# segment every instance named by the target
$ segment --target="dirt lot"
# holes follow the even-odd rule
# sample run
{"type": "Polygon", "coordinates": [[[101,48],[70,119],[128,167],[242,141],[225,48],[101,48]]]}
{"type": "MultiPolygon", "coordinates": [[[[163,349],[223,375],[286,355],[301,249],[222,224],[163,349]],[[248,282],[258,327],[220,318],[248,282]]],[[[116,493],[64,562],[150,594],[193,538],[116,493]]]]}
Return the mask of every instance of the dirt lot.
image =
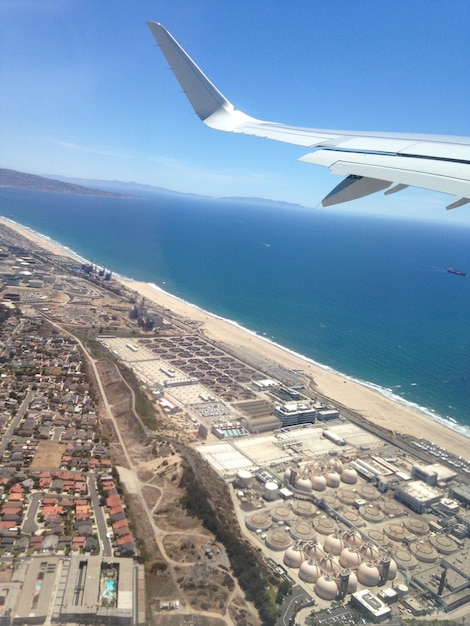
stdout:
{"type": "Polygon", "coordinates": [[[65,443],[58,443],[50,441],[40,441],[33,459],[30,466],[31,469],[57,469],[60,465],[61,458],[65,451],[66,447],[65,443]]]}

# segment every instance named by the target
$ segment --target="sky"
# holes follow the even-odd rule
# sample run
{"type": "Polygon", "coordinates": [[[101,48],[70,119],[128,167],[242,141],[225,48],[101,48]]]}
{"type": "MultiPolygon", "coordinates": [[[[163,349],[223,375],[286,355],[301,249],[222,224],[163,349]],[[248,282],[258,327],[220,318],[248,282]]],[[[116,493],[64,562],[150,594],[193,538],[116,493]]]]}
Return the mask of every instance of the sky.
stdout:
{"type": "MultiPolygon", "coordinates": [[[[443,134],[470,136],[469,96],[470,38],[470,3],[465,0],[440,1],[378,0],[283,0],[153,0],[98,2],[91,0],[0,0],[0,166],[36,174],[139,182],[179,191],[215,196],[254,196],[317,207],[324,196],[341,181],[325,169],[297,161],[307,149],[252,137],[223,133],[205,127],[193,112],[145,23],[158,20],[172,33],[228,99],[248,114],[263,119],[310,127],[443,134]]],[[[445,212],[450,196],[424,190],[409,189],[389,197],[378,194],[335,208],[340,211],[443,220],[470,225],[470,207],[445,212]]]]}

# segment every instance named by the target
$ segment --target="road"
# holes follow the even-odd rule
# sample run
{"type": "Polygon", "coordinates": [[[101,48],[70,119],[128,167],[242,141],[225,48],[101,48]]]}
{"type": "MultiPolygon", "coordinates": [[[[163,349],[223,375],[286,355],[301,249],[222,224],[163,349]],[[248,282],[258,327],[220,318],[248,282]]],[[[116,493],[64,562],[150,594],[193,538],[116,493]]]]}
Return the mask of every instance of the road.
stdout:
{"type": "Polygon", "coordinates": [[[24,416],[35,394],[33,390],[28,390],[28,391],[14,418],[12,420],[9,426],[0,443],[0,458],[4,453],[16,428],[17,428],[21,420],[24,416]]]}
{"type": "Polygon", "coordinates": [[[109,532],[102,507],[100,505],[100,500],[96,484],[96,475],[92,473],[87,473],[88,488],[90,496],[92,507],[95,515],[95,519],[99,537],[102,555],[107,557],[112,555],[112,546],[109,537],[107,536],[109,532]]]}

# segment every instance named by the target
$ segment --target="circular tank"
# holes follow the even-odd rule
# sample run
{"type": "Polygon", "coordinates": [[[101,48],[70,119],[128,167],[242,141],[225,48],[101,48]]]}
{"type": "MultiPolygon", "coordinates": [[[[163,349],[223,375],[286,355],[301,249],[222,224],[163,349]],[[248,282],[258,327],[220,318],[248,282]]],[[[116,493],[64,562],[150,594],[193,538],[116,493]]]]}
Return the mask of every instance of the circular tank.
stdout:
{"type": "Polygon", "coordinates": [[[318,561],[325,555],[317,540],[313,539],[313,540],[309,541],[307,545],[304,548],[304,552],[309,559],[318,561]]]}
{"type": "Polygon", "coordinates": [[[387,546],[390,542],[386,535],[382,531],[378,529],[371,528],[364,530],[364,534],[372,541],[377,544],[381,546],[387,546]]]}
{"type": "Polygon", "coordinates": [[[410,550],[415,557],[420,561],[427,563],[431,563],[436,561],[438,557],[438,554],[434,547],[429,543],[424,541],[418,541],[410,545],[410,550]]]}
{"type": "Polygon", "coordinates": [[[322,573],[317,561],[309,559],[304,561],[303,561],[299,569],[299,578],[305,582],[310,583],[315,583],[322,573]]]}
{"type": "Polygon", "coordinates": [[[295,483],[295,487],[300,491],[307,492],[311,492],[312,490],[312,483],[310,479],[308,478],[298,478],[295,483]]]}
{"type": "Polygon", "coordinates": [[[343,488],[337,491],[337,496],[342,503],[348,505],[353,505],[358,498],[358,495],[356,489],[343,488]]]}
{"type": "Polygon", "coordinates": [[[380,504],[381,508],[385,515],[392,517],[397,517],[403,515],[403,507],[395,501],[385,501],[380,504]]]}
{"type": "Polygon", "coordinates": [[[359,490],[360,496],[366,500],[370,501],[375,500],[378,498],[378,493],[376,488],[369,485],[364,485],[359,488],[359,490]]]}
{"type": "Polygon", "coordinates": [[[360,553],[364,560],[369,561],[373,561],[377,560],[380,556],[378,549],[370,542],[364,542],[360,548],[360,553]]]}
{"type": "Polygon", "coordinates": [[[331,471],[326,474],[326,485],[331,488],[336,488],[339,486],[340,482],[340,476],[337,472],[333,471],[331,471]]]}
{"type": "Polygon", "coordinates": [[[347,589],[347,593],[350,594],[355,593],[357,590],[358,584],[358,580],[356,575],[354,572],[350,572],[349,575],[347,589]]]}
{"type": "Polygon", "coordinates": [[[297,546],[293,546],[288,548],[284,554],[283,561],[286,566],[291,568],[298,569],[301,565],[304,559],[303,551],[297,546]]]}
{"type": "Polygon", "coordinates": [[[370,504],[361,507],[360,512],[361,516],[367,521],[374,523],[378,523],[384,520],[384,513],[377,506],[370,504]]]}
{"type": "Polygon", "coordinates": [[[343,541],[350,546],[358,548],[362,546],[363,541],[359,533],[353,529],[348,529],[343,535],[343,541]]]}
{"type": "Polygon", "coordinates": [[[324,542],[323,547],[324,551],[335,555],[339,555],[345,546],[344,547],[344,542],[342,538],[340,533],[337,531],[332,534],[327,536],[324,542]]]}
{"type": "Polygon", "coordinates": [[[263,495],[264,499],[268,501],[272,501],[277,499],[278,497],[278,484],[272,481],[269,481],[265,483],[263,495]]]}
{"type": "Polygon", "coordinates": [[[407,529],[411,532],[417,535],[423,536],[429,532],[429,526],[424,520],[411,517],[409,517],[404,520],[404,524],[407,529]]]}
{"type": "Polygon", "coordinates": [[[328,462],[328,467],[335,472],[339,474],[341,474],[341,473],[343,469],[343,465],[340,459],[336,457],[337,458],[331,458],[328,462]]]}
{"type": "Polygon", "coordinates": [[[391,522],[384,526],[384,531],[387,536],[394,541],[399,542],[404,542],[406,534],[405,527],[401,524],[391,522]]]}
{"type": "Polygon", "coordinates": [[[325,515],[317,516],[313,521],[313,525],[316,531],[324,535],[329,535],[335,531],[335,524],[333,520],[329,517],[325,515]]]}
{"type": "Polygon", "coordinates": [[[295,522],[291,523],[290,528],[290,533],[293,538],[298,541],[308,541],[315,537],[315,532],[310,522],[306,520],[302,520],[295,522]]]}
{"type": "Polygon", "coordinates": [[[315,593],[322,599],[331,601],[336,598],[338,592],[338,588],[334,578],[330,576],[326,575],[322,575],[316,582],[315,587],[315,593]]]}
{"type": "Polygon", "coordinates": [[[273,550],[278,551],[286,550],[291,544],[291,538],[284,529],[276,529],[267,534],[266,540],[266,544],[269,548],[273,550]]]}
{"type": "Polygon", "coordinates": [[[280,505],[273,508],[270,512],[273,521],[278,522],[282,521],[283,522],[287,522],[291,517],[291,511],[289,507],[284,505],[280,505]]]}
{"type": "Polygon", "coordinates": [[[304,500],[295,500],[292,504],[292,509],[295,514],[301,516],[311,516],[315,510],[315,506],[312,502],[304,500]]]}
{"type": "Polygon", "coordinates": [[[357,570],[357,577],[359,582],[363,585],[369,587],[377,585],[380,579],[380,573],[378,567],[372,562],[363,562],[357,570]]]}
{"type": "Polygon", "coordinates": [[[356,484],[358,479],[357,471],[353,468],[347,466],[342,469],[341,476],[342,483],[343,482],[347,484],[356,484]]]}
{"type": "Polygon", "coordinates": [[[449,537],[445,535],[436,535],[430,539],[431,544],[442,554],[450,554],[457,549],[457,545],[454,540],[449,537]]]}
{"type": "Polygon", "coordinates": [[[250,487],[253,477],[251,473],[251,472],[242,469],[238,471],[237,476],[237,480],[239,485],[245,488],[246,488],[250,487]]]}
{"type": "Polygon", "coordinates": [[[327,483],[325,476],[324,476],[320,474],[317,474],[312,477],[311,481],[312,489],[316,491],[324,491],[326,487],[327,483]]]}
{"type": "Polygon", "coordinates": [[[417,564],[417,560],[407,549],[403,548],[399,548],[393,552],[397,562],[402,566],[410,570],[414,569],[417,564]]]}
{"type": "Polygon", "coordinates": [[[287,468],[284,472],[283,474],[283,478],[285,482],[290,483],[290,482],[292,475],[292,470],[291,468],[287,468]]]}
{"type": "Polygon", "coordinates": [[[264,513],[260,512],[255,512],[248,516],[245,521],[245,524],[249,530],[256,531],[258,530],[265,531],[271,526],[271,520],[270,516],[264,513]]]}
{"type": "Polygon", "coordinates": [[[338,573],[341,569],[333,554],[329,553],[323,556],[319,562],[319,564],[323,572],[334,575],[338,573]]]}
{"type": "Polygon", "coordinates": [[[356,569],[361,564],[362,560],[358,547],[345,547],[341,552],[339,560],[341,566],[350,569],[356,569]]]}

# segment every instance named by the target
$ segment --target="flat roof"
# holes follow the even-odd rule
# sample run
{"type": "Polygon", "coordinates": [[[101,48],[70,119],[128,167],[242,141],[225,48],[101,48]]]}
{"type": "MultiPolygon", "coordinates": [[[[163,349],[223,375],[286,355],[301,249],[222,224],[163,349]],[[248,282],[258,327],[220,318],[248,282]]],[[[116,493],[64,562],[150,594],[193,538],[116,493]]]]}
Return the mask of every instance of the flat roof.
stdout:
{"type": "Polygon", "coordinates": [[[368,589],[363,590],[359,591],[352,594],[353,597],[371,613],[376,617],[381,617],[386,615],[390,613],[391,609],[386,605],[374,594],[368,589]]]}

